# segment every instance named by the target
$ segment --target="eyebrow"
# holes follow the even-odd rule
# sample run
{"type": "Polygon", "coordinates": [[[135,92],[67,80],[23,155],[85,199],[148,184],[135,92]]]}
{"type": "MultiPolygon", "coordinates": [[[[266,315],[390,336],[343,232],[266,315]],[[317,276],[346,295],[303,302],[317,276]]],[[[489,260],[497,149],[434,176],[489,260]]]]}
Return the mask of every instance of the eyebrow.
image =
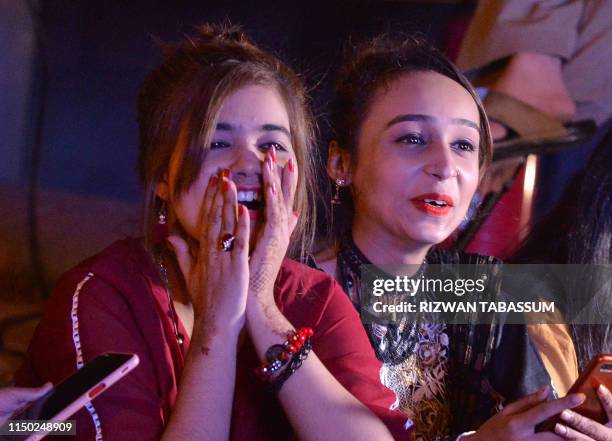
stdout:
{"type": "MultiPolygon", "coordinates": [[[[262,124],[257,130],[265,132],[274,131],[278,131],[285,134],[287,137],[291,138],[291,134],[289,130],[285,127],[281,125],[273,124],[262,124]]],[[[228,123],[221,122],[216,125],[216,130],[223,131],[232,131],[234,127],[228,123]]]]}
{"type": "MultiPolygon", "coordinates": [[[[408,121],[419,121],[434,122],[438,119],[430,115],[416,114],[402,114],[404,115],[399,115],[394,118],[387,124],[387,128],[395,124],[408,121]]],[[[480,131],[479,126],[471,120],[460,118],[451,118],[450,122],[454,124],[464,125],[468,127],[473,128],[478,131],[480,131]]]]}

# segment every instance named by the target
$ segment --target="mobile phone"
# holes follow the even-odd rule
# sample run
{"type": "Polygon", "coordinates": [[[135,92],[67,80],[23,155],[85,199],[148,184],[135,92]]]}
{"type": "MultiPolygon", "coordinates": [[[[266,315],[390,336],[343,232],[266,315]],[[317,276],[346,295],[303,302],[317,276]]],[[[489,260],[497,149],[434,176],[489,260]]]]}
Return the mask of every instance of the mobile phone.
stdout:
{"type": "MultiPolygon", "coordinates": [[[[574,393],[583,393],[586,397],[584,403],[577,407],[572,409],[573,411],[602,424],[607,424],[607,415],[597,394],[597,388],[602,384],[610,390],[612,390],[612,354],[599,354],[592,359],[580,376],[568,391],[568,395],[574,393]]],[[[558,415],[542,423],[540,431],[554,431],[555,424],[561,421],[558,415]]]]}
{"type": "MultiPolygon", "coordinates": [[[[102,393],[135,368],[140,363],[137,354],[105,353],[93,359],[76,372],[58,384],[44,396],[29,404],[14,415],[7,424],[11,421],[28,420],[43,420],[57,422],[66,420],[86,404],[102,393]]],[[[25,441],[37,441],[44,437],[44,433],[39,432],[28,437],[25,441]]]]}

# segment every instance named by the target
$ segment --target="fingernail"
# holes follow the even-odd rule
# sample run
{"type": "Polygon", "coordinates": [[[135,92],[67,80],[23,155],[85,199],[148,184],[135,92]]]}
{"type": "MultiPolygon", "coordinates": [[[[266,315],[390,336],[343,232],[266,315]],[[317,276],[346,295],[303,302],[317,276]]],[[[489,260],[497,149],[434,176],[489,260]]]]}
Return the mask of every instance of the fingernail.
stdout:
{"type": "Polygon", "coordinates": [[[229,187],[229,181],[226,179],[224,179],[223,182],[223,191],[226,192],[228,191],[229,187]]]}
{"type": "Polygon", "coordinates": [[[543,386],[538,392],[538,396],[542,399],[547,397],[549,393],[549,386],[547,385],[543,386]]]}
{"type": "Polygon", "coordinates": [[[565,411],[561,412],[561,417],[564,421],[571,422],[573,418],[573,414],[572,412],[568,410],[563,410],[565,411]]]}
{"type": "Polygon", "coordinates": [[[293,158],[290,158],[288,162],[288,167],[290,172],[294,172],[295,168],[295,166],[293,158]]]}
{"type": "Polygon", "coordinates": [[[270,155],[273,163],[277,162],[276,161],[276,152],[275,148],[272,147],[270,150],[270,155]]]}
{"type": "Polygon", "coordinates": [[[610,392],[607,387],[602,384],[600,384],[598,388],[598,392],[600,396],[604,396],[610,393],[610,392]]]}
{"type": "Polygon", "coordinates": [[[293,211],[293,215],[297,218],[299,218],[300,212],[298,211],[293,211]]]}
{"type": "Polygon", "coordinates": [[[214,186],[217,184],[218,180],[218,179],[217,175],[211,175],[209,182],[209,186],[213,187],[214,186]]]}
{"type": "Polygon", "coordinates": [[[276,194],[276,183],[274,182],[272,182],[270,186],[271,188],[272,194],[276,194]]]}
{"type": "Polygon", "coordinates": [[[567,434],[567,430],[566,427],[558,423],[556,423],[555,426],[555,432],[560,435],[565,435],[567,434]]]}
{"type": "Polygon", "coordinates": [[[222,176],[226,178],[229,177],[230,173],[230,169],[228,168],[224,168],[222,172],[222,176]]]}
{"type": "Polygon", "coordinates": [[[238,204],[238,210],[239,216],[242,216],[244,213],[244,209],[245,209],[244,205],[240,204],[238,204]]]}

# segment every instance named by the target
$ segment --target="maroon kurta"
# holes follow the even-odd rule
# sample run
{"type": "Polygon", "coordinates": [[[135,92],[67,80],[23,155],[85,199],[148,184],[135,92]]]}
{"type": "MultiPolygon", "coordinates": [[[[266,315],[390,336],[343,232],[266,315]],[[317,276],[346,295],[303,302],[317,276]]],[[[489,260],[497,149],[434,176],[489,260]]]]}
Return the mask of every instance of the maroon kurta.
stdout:
{"type": "MultiPolygon", "coordinates": [[[[153,262],[137,240],[128,239],[116,243],[66,273],[60,280],[46,307],[45,313],[33,337],[26,362],[18,374],[18,384],[34,386],[50,381],[56,383],[73,372],[84,363],[105,352],[130,352],[138,354],[141,364],[131,373],[75,415],[78,440],[158,440],[170,416],[189,344],[188,338],[181,349],[176,341],[168,297],[153,262]]],[[[275,287],[275,299],[281,311],[296,328],[307,326],[314,328],[313,350],[327,368],[344,387],[382,418],[397,439],[408,440],[411,432],[404,429],[405,416],[388,410],[395,396],[379,382],[380,363],[376,359],[358,316],[352,305],[337,283],[324,273],[286,259],[281,268],[275,287]]],[[[276,399],[268,394],[253,372],[259,363],[252,345],[249,341],[239,350],[231,433],[231,440],[281,440],[294,438],[293,432],[276,399]]],[[[187,334],[179,322],[181,333],[187,334]]]]}

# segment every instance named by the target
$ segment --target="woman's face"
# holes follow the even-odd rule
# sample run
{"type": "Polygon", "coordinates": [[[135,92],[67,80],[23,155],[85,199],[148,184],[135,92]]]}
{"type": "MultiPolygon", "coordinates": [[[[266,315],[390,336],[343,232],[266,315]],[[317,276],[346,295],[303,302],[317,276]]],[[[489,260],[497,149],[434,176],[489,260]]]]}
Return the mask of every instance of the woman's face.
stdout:
{"type": "Polygon", "coordinates": [[[194,239],[199,237],[202,201],[211,176],[225,169],[230,169],[229,178],[235,183],[238,193],[238,201],[248,208],[251,221],[251,232],[255,233],[263,218],[263,196],[262,167],[267,152],[272,148],[276,149],[278,172],[291,157],[295,163],[295,157],[291,141],[289,119],[285,105],[280,95],[273,87],[257,85],[249,85],[238,89],[226,98],[221,107],[217,125],[212,137],[211,143],[196,180],[187,191],[180,195],[173,203],[176,216],[183,229],[194,239]]]}
{"type": "Polygon", "coordinates": [[[357,142],[357,157],[351,169],[351,184],[355,200],[355,217],[353,228],[372,237],[390,236],[400,241],[431,245],[439,243],[448,237],[457,227],[464,217],[479,180],[479,161],[478,148],[480,140],[478,109],[472,97],[461,85],[442,75],[431,72],[418,72],[404,75],[378,91],[361,126],[357,142]]]}

